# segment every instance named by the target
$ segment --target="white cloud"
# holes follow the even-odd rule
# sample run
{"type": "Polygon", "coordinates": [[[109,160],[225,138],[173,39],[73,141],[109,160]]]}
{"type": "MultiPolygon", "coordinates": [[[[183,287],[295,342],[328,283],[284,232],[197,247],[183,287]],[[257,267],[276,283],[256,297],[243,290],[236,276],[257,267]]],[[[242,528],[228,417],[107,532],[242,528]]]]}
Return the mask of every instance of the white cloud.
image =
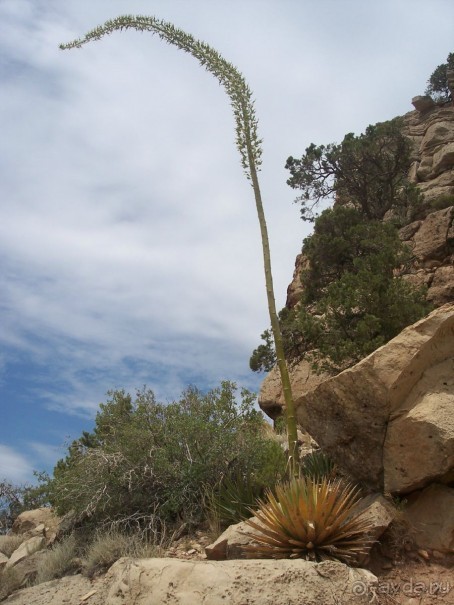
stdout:
{"type": "MultiPolygon", "coordinates": [[[[5,322],[0,341],[7,352],[1,358],[17,363],[17,351],[38,367],[32,390],[42,406],[90,414],[110,386],[134,387],[151,381],[162,396],[174,397],[189,377],[199,377],[206,386],[222,377],[256,381],[247,368],[248,356],[268,322],[258,228],[251,188],[244,178],[234,144],[234,122],[225,92],[195,61],[145,34],[119,33],[79,50],[60,52],[58,46],[118,13],[149,13],[151,4],[143,0],[100,0],[95,3],[53,0],[4,0],[0,4],[0,51],[2,56],[0,98],[0,184],[1,311],[5,322]]],[[[360,132],[370,123],[410,110],[410,97],[423,91],[428,74],[450,52],[454,8],[444,2],[383,2],[376,6],[359,0],[341,2],[253,0],[232,5],[198,0],[183,2],[154,1],[152,11],[213,44],[244,73],[255,94],[265,154],[261,179],[269,229],[278,307],[283,306],[296,255],[309,228],[301,223],[283,166],[288,155],[299,155],[310,142],[328,143],[351,131],[360,132]],[[423,27],[426,44],[414,33],[423,27]]]]}
{"type": "Polygon", "coordinates": [[[23,454],[8,446],[0,444],[0,480],[6,479],[8,481],[15,484],[20,484],[31,480],[33,475],[33,468],[28,459],[23,454]]]}

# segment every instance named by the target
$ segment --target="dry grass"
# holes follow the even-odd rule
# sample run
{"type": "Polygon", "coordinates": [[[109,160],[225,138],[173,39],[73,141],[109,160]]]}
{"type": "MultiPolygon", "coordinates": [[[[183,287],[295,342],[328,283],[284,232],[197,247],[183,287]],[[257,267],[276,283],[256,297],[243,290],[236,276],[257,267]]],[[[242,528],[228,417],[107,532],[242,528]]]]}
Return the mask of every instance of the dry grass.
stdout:
{"type": "Polygon", "coordinates": [[[164,550],[162,546],[157,544],[145,541],[140,534],[126,534],[116,530],[111,530],[98,535],[88,548],[84,558],[83,573],[89,577],[92,577],[107,570],[112,564],[122,557],[145,558],[157,557],[163,554],[164,550]]]}
{"type": "Polygon", "coordinates": [[[20,545],[24,541],[24,537],[21,535],[12,534],[10,535],[0,535],[0,551],[8,557],[10,557],[13,553],[20,545]]]}
{"type": "Polygon", "coordinates": [[[21,579],[19,575],[14,568],[9,568],[0,572],[0,601],[4,599],[16,590],[20,588],[21,583],[21,579]]]}
{"type": "Polygon", "coordinates": [[[75,567],[75,559],[77,552],[76,539],[71,535],[48,550],[45,557],[38,563],[37,575],[34,584],[38,584],[68,575],[75,567]]]}

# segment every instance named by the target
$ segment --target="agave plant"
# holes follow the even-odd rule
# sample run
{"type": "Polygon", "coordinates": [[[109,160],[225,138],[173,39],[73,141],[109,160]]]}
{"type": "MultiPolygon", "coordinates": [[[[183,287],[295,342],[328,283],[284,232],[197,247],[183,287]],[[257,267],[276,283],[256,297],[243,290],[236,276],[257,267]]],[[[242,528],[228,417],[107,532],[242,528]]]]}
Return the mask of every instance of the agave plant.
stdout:
{"type": "Polygon", "coordinates": [[[274,492],[268,489],[265,500],[259,500],[257,511],[252,511],[256,519],[250,519],[245,522],[255,530],[253,537],[255,543],[245,547],[246,555],[250,558],[303,558],[316,561],[327,559],[334,559],[352,564],[356,563],[359,557],[367,553],[372,543],[369,532],[372,528],[370,522],[362,518],[357,506],[361,498],[358,488],[341,480],[331,481],[325,478],[320,481],[309,477],[300,476],[276,487],[274,492]]]}
{"type": "Polygon", "coordinates": [[[337,469],[335,464],[322,450],[316,450],[304,456],[301,461],[301,472],[304,476],[309,477],[317,481],[321,481],[323,478],[334,479],[336,475],[337,469]]]}
{"type": "Polygon", "coordinates": [[[246,519],[250,516],[249,509],[255,505],[264,491],[263,486],[257,483],[251,475],[243,476],[239,473],[232,476],[228,475],[224,477],[213,491],[208,494],[207,501],[207,507],[212,516],[216,516],[223,526],[239,522],[246,519]]]}

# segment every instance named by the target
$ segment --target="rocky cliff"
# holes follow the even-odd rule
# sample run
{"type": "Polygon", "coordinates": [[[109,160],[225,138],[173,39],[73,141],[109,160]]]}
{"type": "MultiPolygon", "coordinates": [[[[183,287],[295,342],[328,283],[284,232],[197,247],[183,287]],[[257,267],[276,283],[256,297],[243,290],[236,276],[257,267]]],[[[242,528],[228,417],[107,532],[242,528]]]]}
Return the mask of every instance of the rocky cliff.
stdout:
{"type": "MultiPolygon", "coordinates": [[[[431,315],[412,326],[355,366],[334,377],[314,374],[307,362],[303,361],[290,369],[298,422],[349,474],[376,490],[397,494],[409,493],[429,487],[435,482],[450,486],[454,485],[454,387],[452,379],[454,364],[454,107],[415,103],[418,108],[404,116],[404,132],[413,141],[412,164],[409,177],[420,188],[425,200],[425,209],[420,218],[400,230],[400,237],[412,250],[412,261],[404,277],[416,285],[425,284],[428,288],[428,298],[436,309],[431,315]]],[[[282,413],[284,401],[278,371],[273,369],[267,376],[262,386],[259,398],[260,407],[273,419],[282,413]]],[[[294,276],[287,293],[287,307],[293,308],[303,291],[300,276],[307,262],[303,254],[297,257],[294,276]]]]}
{"type": "MultiPolygon", "coordinates": [[[[408,271],[407,279],[416,285],[428,285],[428,298],[436,307],[454,300],[454,229],[453,225],[454,207],[454,106],[439,107],[432,104],[428,107],[423,105],[424,111],[413,110],[404,116],[404,133],[413,143],[412,163],[408,179],[417,184],[423,194],[426,204],[424,216],[400,230],[400,238],[410,246],[414,256],[413,262],[408,271]],[[445,207],[437,210],[440,205],[445,207]]],[[[307,268],[307,260],[304,254],[299,254],[296,259],[293,279],[288,288],[286,306],[291,309],[299,301],[302,291],[301,272],[307,268]]]]}

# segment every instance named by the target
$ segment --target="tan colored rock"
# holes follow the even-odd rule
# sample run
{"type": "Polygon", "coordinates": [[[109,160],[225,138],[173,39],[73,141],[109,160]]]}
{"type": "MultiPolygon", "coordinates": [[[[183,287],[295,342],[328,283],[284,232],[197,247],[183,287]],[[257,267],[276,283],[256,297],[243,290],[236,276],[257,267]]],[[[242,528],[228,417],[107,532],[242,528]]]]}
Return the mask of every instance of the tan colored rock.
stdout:
{"type": "Polygon", "coordinates": [[[82,605],[82,603],[89,605],[108,605],[105,598],[105,587],[103,578],[98,578],[91,582],[88,578],[79,575],[68,576],[23,589],[14,593],[3,602],[2,605],[82,605]],[[93,590],[96,590],[96,594],[83,602],[83,597],[93,590]]]}
{"type": "MultiPolygon", "coordinates": [[[[265,378],[261,386],[259,396],[259,404],[261,408],[268,416],[274,420],[280,416],[285,403],[279,370],[276,365],[268,374],[265,378]]],[[[294,366],[290,367],[289,371],[295,405],[298,406],[300,398],[308,391],[312,389],[328,378],[327,374],[316,374],[312,369],[310,363],[303,361],[294,366]]]]}
{"type": "Polygon", "coordinates": [[[372,528],[370,535],[374,540],[378,540],[383,533],[388,529],[389,525],[393,522],[396,517],[396,510],[389,501],[384,498],[382,494],[370,494],[370,495],[362,499],[358,506],[357,511],[363,511],[360,516],[369,523],[372,528]]]}
{"type": "Polygon", "coordinates": [[[415,109],[419,112],[424,112],[435,107],[435,103],[430,96],[426,95],[427,96],[417,96],[413,97],[411,102],[415,109]]]}
{"type": "Polygon", "coordinates": [[[5,569],[7,569],[14,566],[24,559],[28,557],[41,549],[45,547],[45,538],[42,536],[37,536],[30,538],[21,544],[13,553],[6,564],[5,569]]]}
{"type": "Polygon", "coordinates": [[[452,112],[444,112],[439,114],[441,118],[430,123],[424,134],[420,147],[422,154],[428,154],[440,148],[438,147],[454,142],[454,120],[452,116],[452,112]]]}
{"type": "Polygon", "coordinates": [[[9,559],[4,553],[0,552],[0,571],[4,568],[7,563],[9,559]]]}
{"type": "MultiPolygon", "coordinates": [[[[454,358],[454,304],[448,304],[437,309],[424,319],[407,328],[395,338],[356,365],[310,389],[303,389],[300,384],[295,399],[297,421],[338,464],[359,481],[363,481],[377,491],[382,491],[384,484],[389,481],[385,474],[389,469],[401,466],[405,470],[401,471],[402,476],[414,473],[411,469],[415,463],[411,460],[411,468],[407,457],[399,458],[399,448],[394,448],[394,457],[386,456],[386,469],[384,465],[384,447],[387,431],[392,431],[391,414],[408,407],[413,393],[418,391],[418,384],[432,367],[454,358]]],[[[400,484],[393,479],[392,485],[397,492],[408,489],[409,484],[407,478],[400,484]]],[[[420,458],[424,457],[425,442],[419,444],[415,442],[411,446],[420,458]]],[[[439,439],[448,435],[443,451],[450,452],[451,437],[446,433],[439,432],[439,439]]],[[[418,483],[432,480],[433,476],[431,472],[425,480],[418,476],[418,483]]],[[[269,409],[273,405],[269,394],[265,400],[269,409]]],[[[275,409],[282,404],[277,397],[274,401],[275,409]]],[[[436,387],[442,392],[443,383],[436,387]]],[[[259,403],[264,399],[261,393],[259,403]]]]}
{"type": "Polygon", "coordinates": [[[408,492],[424,487],[430,481],[448,482],[454,479],[454,357],[428,368],[399,408],[391,414],[383,450],[384,478],[384,490],[391,493],[408,492]]]}
{"type": "Polygon", "coordinates": [[[62,519],[56,515],[51,508],[44,507],[37,509],[23,512],[15,520],[11,530],[12,534],[22,534],[28,537],[32,537],[38,535],[43,535],[46,539],[46,544],[49,545],[54,541],[59,532],[60,524],[62,519]]]}
{"type": "MultiPolygon", "coordinates": [[[[208,560],[216,560],[218,561],[230,559],[241,559],[245,557],[244,547],[251,544],[253,541],[252,536],[257,532],[245,522],[241,522],[230,526],[221,534],[214,543],[205,548],[205,553],[208,560]]],[[[254,518],[255,523],[259,523],[258,519],[254,518]]]]}
{"type": "Polygon", "coordinates": [[[411,240],[413,244],[412,249],[412,253],[418,260],[422,261],[426,259],[444,259],[448,253],[448,243],[449,245],[448,234],[453,221],[454,211],[454,207],[450,207],[439,211],[431,213],[422,223],[417,231],[414,235],[411,240]]]}
{"type": "Polygon", "coordinates": [[[445,144],[433,154],[433,174],[437,175],[445,171],[454,167],[454,142],[445,144]]]}
{"type": "Polygon", "coordinates": [[[291,560],[195,561],[184,561],[164,559],[144,559],[140,560],[120,559],[109,571],[107,576],[110,586],[106,599],[106,605],[152,605],[168,603],[174,605],[199,605],[203,603],[214,605],[287,605],[292,602],[301,605],[355,605],[368,603],[373,588],[377,583],[376,577],[366,570],[352,569],[341,563],[331,561],[313,563],[302,560],[291,560]]]}
{"type": "Polygon", "coordinates": [[[42,549],[18,561],[14,566],[14,571],[16,574],[22,587],[35,580],[38,572],[39,565],[43,562],[47,555],[46,549],[42,549]]]}
{"type": "Polygon", "coordinates": [[[410,524],[412,536],[418,546],[422,548],[435,549],[444,553],[454,553],[454,489],[441,484],[432,484],[421,492],[408,506],[405,512],[405,518],[410,524]]]}
{"type": "Polygon", "coordinates": [[[448,264],[450,265],[441,266],[436,269],[431,279],[427,296],[427,299],[432,302],[436,306],[440,306],[446,303],[454,300],[454,264],[448,264]]]}
{"type": "Polygon", "coordinates": [[[302,272],[308,270],[309,266],[309,262],[307,258],[304,254],[300,254],[296,257],[294,273],[292,281],[288,287],[287,292],[286,306],[290,309],[297,305],[300,299],[304,289],[301,279],[302,272]]]}

